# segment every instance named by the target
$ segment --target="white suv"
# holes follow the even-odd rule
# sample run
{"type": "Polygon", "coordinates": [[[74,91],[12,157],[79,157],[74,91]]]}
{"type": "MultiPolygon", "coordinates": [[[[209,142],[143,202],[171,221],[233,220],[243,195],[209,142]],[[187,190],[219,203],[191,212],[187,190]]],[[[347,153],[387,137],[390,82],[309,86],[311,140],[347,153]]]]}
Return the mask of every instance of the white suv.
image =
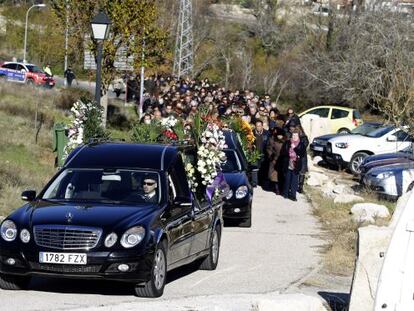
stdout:
{"type": "Polygon", "coordinates": [[[402,129],[391,126],[386,126],[374,130],[364,135],[343,135],[330,139],[327,145],[325,157],[327,161],[340,167],[348,167],[352,173],[358,175],[360,172],[360,166],[365,157],[370,155],[396,152],[405,148],[411,145],[413,139],[409,134],[402,129]]]}

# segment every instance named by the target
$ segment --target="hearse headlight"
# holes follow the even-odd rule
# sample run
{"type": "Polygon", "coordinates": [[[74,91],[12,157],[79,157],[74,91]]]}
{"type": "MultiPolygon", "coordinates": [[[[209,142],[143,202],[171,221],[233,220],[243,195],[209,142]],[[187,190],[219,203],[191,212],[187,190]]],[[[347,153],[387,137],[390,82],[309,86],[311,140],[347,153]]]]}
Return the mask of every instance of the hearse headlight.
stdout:
{"type": "Polygon", "coordinates": [[[337,142],[339,143],[335,143],[335,145],[336,147],[341,149],[345,149],[349,147],[349,144],[344,142],[337,142]]]}
{"type": "Polygon", "coordinates": [[[243,185],[244,186],[240,186],[236,191],[235,195],[236,199],[241,199],[245,197],[248,193],[248,189],[247,186],[243,185]]]}
{"type": "Polygon", "coordinates": [[[10,220],[5,220],[2,224],[0,229],[2,238],[6,241],[14,241],[16,238],[17,234],[17,230],[16,226],[14,222],[10,220]]]}
{"type": "Polygon", "coordinates": [[[233,194],[233,192],[230,188],[227,193],[225,198],[228,200],[232,198],[233,194]]]}
{"type": "Polygon", "coordinates": [[[113,246],[116,242],[118,237],[117,236],[115,233],[111,233],[106,236],[105,241],[104,243],[105,247],[109,248],[113,246]]]}
{"type": "Polygon", "coordinates": [[[20,239],[23,243],[27,243],[29,242],[31,237],[30,232],[26,229],[22,229],[20,233],[20,239]]]}
{"type": "Polygon", "coordinates": [[[139,244],[144,238],[145,234],[145,230],[144,228],[140,226],[136,226],[129,229],[124,233],[121,239],[121,245],[126,248],[130,248],[135,246],[139,244]]]}

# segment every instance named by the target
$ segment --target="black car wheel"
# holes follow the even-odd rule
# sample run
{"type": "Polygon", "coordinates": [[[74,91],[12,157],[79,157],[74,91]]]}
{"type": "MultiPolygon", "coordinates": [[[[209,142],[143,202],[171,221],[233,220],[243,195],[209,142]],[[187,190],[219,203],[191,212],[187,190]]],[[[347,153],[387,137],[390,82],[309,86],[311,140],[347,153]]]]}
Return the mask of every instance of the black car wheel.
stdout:
{"type": "Polygon", "coordinates": [[[213,231],[210,238],[210,245],[209,254],[202,262],[200,266],[200,270],[215,270],[217,266],[218,262],[219,255],[220,245],[221,230],[219,225],[217,225],[213,231]]]}
{"type": "Polygon", "coordinates": [[[162,296],[166,282],[167,270],[166,242],[163,241],[156,247],[151,274],[151,279],[143,285],[135,285],[135,294],[140,297],[148,297],[153,298],[162,296]]]}
{"type": "Polygon", "coordinates": [[[0,288],[6,290],[18,290],[27,289],[30,282],[31,278],[30,276],[16,276],[0,274],[0,288]]]}
{"type": "Polygon", "coordinates": [[[247,217],[242,221],[239,224],[240,227],[250,228],[251,227],[252,219],[252,213],[251,208],[252,210],[251,202],[248,207],[247,217]]]}
{"type": "Polygon", "coordinates": [[[357,175],[361,174],[360,173],[360,166],[365,158],[369,155],[368,154],[364,152],[358,152],[353,155],[349,164],[349,168],[350,168],[352,174],[357,175]]]}
{"type": "Polygon", "coordinates": [[[336,132],[339,134],[349,134],[350,132],[351,131],[347,128],[341,128],[336,132]]]}

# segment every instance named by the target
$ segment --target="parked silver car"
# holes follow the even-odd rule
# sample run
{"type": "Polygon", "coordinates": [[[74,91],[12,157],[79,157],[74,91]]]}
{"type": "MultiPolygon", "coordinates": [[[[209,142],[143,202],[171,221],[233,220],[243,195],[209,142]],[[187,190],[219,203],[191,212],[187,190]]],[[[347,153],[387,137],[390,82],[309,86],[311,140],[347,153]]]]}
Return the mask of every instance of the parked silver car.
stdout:
{"type": "Polygon", "coordinates": [[[389,198],[396,199],[404,193],[413,189],[414,185],[414,161],[406,163],[399,163],[375,167],[369,170],[362,179],[362,184],[368,188],[371,189],[380,195],[389,198]]]}

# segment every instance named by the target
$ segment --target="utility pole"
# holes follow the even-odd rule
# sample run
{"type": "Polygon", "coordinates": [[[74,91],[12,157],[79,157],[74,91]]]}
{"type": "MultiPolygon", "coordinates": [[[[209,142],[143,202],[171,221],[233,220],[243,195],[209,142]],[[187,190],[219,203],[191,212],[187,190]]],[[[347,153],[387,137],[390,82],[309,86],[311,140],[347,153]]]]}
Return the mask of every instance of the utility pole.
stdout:
{"type": "Polygon", "coordinates": [[[177,78],[183,77],[184,76],[188,77],[192,77],[193,71],[193,33],[192,29],[193,25],[192,20],[192,0],[180,0],[179,12],[179,16],[177,28],[173,73],[177,78]]]}
{"type": "Polygon", "coordinates": [[[139,118],[141,119],[143,115],[144,94],[144,74],[145,50],[145,32],[144,30],[144,35],[142,43],[141,62],[141,67],[140,84],[140,88],[139,107],[139,118]]]}
{"type": "MultiPolygon", "coordinates": [[[[65,46],[64,65],[64,71],[66,74],[66,71],[68,67],[68,42],[69,24],[69,2],[70,1],[66,0],[66,18],[65,37],[65,46]]],[[[68,79],[64,78],[64,86],[68,85],[67,84],[67,80],[68,79]]]]}

